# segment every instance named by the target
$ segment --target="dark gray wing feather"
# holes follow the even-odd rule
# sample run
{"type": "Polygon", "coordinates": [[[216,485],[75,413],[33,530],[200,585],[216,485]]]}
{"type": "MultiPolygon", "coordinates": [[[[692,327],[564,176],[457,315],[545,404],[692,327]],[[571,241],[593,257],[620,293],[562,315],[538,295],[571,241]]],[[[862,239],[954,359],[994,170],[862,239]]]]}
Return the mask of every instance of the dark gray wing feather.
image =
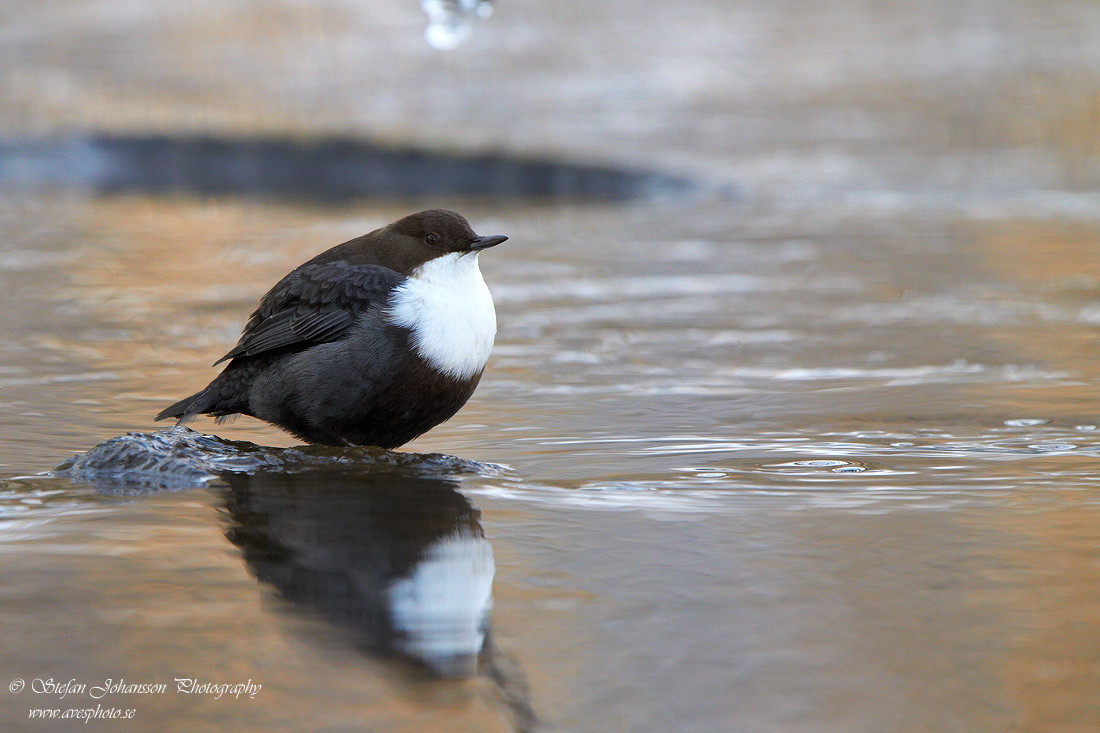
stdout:
{"type": "Polygon", "coordinates": [[[266,294],[246,325],[239,343],[216,363],[243,356],[252,356],[277,350],[331,342],[343,338],[360,313],[372,306],[383,305],[394,287],[406,278],[389,268],[371,265],[352,265],[343,260],[301,267],[289,274],[266,294]]]}

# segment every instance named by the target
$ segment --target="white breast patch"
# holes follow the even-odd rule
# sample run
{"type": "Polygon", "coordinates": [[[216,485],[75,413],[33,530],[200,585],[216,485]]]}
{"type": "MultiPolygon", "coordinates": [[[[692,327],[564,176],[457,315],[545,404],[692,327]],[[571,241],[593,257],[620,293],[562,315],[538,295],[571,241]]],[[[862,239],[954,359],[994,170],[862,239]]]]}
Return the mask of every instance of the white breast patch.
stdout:
{"type": "Polygon", "coordinates": [[[459,379],[467,379],[482,371],[487,361],[495,339],[496,323],[494,303],[478,266],[478,252],[468,253],[452,253],[435,258],[422,265],[394,290],[386,316],[389,323],[410,329],[417,353],[438,371],[459,379]]]}

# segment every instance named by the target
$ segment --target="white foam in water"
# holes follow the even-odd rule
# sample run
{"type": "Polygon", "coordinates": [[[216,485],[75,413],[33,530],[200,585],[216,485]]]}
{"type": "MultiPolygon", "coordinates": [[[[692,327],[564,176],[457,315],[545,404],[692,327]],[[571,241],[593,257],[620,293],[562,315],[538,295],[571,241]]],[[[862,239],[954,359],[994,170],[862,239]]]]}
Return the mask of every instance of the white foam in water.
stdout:
{"type": "Polygon", "coordinates": [[[492,12],[492,4],[487,0],[421,0],[421,4],[429,19],[429,24],[425,32],[426,41],[435,48],[442,50],[450,50],[455,48],[471,34],[471,19],[476,18],[488,18],[492,12]]]}

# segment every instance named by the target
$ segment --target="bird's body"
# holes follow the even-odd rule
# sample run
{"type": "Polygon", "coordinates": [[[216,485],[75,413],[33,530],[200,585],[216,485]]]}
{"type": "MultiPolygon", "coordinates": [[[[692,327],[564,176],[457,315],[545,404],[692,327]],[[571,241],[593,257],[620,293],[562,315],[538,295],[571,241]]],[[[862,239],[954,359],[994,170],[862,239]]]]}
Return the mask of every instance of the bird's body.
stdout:
{"type": "Polygon", "coordinates": [[[421,212],[321,253],[286,276],[267,293],[245,327],[241,340],[222,360],[230,362],[207,388],[165,409],[156,418],[177,417],[182,423],[201,413],[223,418],[239,413],[266,420],[309,442],[333,445],[370,445],[391,448],[404,444],[454,415],[471,396],[481,377],[495,338],[496,322],[492,299],[478,268],[478,252],[504,241],[504,237],[477,237],[462,216],[442,209],[421,212]]]}

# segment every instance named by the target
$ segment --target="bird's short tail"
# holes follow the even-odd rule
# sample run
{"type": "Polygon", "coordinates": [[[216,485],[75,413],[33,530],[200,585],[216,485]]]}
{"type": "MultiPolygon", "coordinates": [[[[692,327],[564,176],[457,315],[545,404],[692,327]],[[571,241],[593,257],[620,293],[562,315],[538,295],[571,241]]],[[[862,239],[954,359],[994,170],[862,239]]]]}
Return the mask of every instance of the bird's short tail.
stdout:
{"type": "Polygon", "coordinates": [[[247,388],[248,370],[237,368],[228,368],[204,389],[179,401],[163,410],[154,418],[158,421],[169,418],[177,418],[179,425],[188,422],[200,414],[212,415],[220,423],[231,417],[243,412],[248,412],[247,398],[242,393],[242,388],[247,388]]]}
{"type": "Polygon", "coordinates": [[[170,418],[178,418],[179,425],[188,422],[198,415],[210,408],[205,398],[209,389],[206,389],[177,402],[157,414],[154,420],[158,421],[170,418]]]}

